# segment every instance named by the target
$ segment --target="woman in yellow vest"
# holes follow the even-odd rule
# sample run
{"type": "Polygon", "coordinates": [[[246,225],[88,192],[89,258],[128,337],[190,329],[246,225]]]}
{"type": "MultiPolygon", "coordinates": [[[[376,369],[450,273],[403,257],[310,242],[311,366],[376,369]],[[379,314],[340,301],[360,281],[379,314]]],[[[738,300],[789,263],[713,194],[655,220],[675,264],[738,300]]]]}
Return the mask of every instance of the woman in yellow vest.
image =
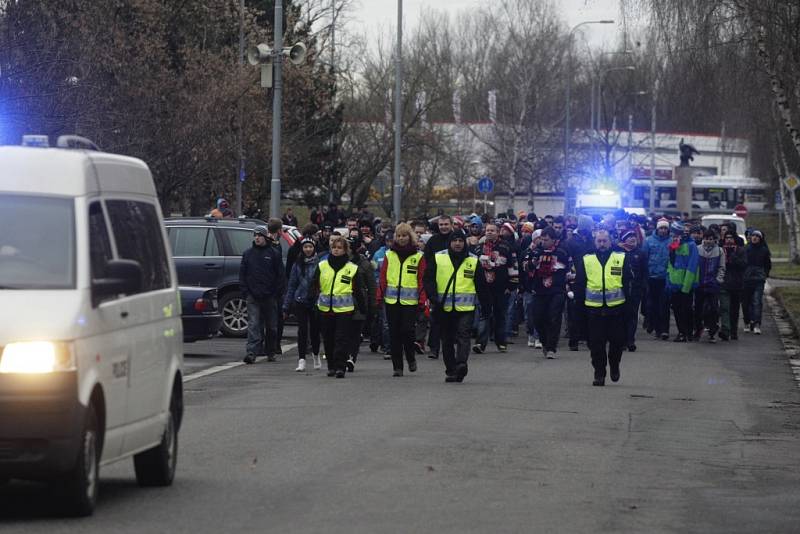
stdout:
{"type": "Polygon", "coordinates": [[[332,236],[330,240],[330,255],[319,263],[313,284],[317,298],[317,310],[320,315],[320,328],[327,357],[328,377],[344,378],[351,337],[358,334],[352,331],[352,317],[356,310],[364,312],[367,310],[365,289],[357,276],[358,267],[349,260],[349,244],[343,236],[332,236]]]}
{"type": "Polygon", "coordinates": [[[425,268],[425,262],[422,252],[418,251],[416,235],[409,224],[400,223],[395,230],[394,242],[382,263],[379,280],[378,295],[378,304],[384,303],[389,327],[390,350],[393,366],[393,377],[402,377],[404,369],[403,356],[404,351],[410,373],[417,370],[415,339],[415,330],[417,314],[420,307],[424,308],[425,294],[423,287],[423,276],[425,268]]]}
{"type": "MultiPolygon", "coordinates": [[[[470,351],[470,333],[477,302],[486,303],[488,298],[486,283],[477,256],[468,253],[466,249],[466,237],[461,230],[451,232],[448,241],[448,248],[433,255],[434,261],[427,265],[424,280],[425,291],[431,304],[431,312],[435,313],[440,325],[442,338],[442,353],[445,366],[446,377],[445,382],[462,382],[468,371],[467,361],[470,351]]],[[[486,305],[481,309],[489,309],[486,305]]]]}

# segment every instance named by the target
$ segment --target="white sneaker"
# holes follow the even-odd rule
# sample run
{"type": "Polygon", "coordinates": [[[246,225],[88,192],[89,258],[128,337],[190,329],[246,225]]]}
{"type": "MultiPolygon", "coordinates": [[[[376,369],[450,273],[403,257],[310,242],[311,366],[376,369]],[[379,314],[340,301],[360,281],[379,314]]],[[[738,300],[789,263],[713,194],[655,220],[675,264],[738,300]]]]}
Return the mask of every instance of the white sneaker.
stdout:
{"type": "Polygon", "coordinates": [[[762,333],[759,325],[754,325],[752,329],[752,332],[757,335],[761,335],[761,333],[762,333]]]}
{"type": "Polygon", "coordinates": [[[314,354],[313,356],[312,354],[313,360],[313,365],[314,369],[321,369],[321,359],[319,355],[314,354]]]}
{"type": "Polygon", "coordinates": [[[536,339],[534,345],[535,348],[537,349],[541,349],[543,346],[540,340],[538,339],[536,339]]]}
{"type": "Polygon", "coordinates": [[[306,360],[304,359],[299,359],[297,368],[294,370],[297,372],[302,372],[306,370],[306,360]]]}
{"type": "Polygon", "coordinates": [[[556,359],[556,352],[552,351],[550,351],[546,353],[546,358],[549,359],[556,359]]]}
{"type": "Polygon", "coordinates": [[[535,347],[536,343],[536,341],[534,337],[530,335],[528,337],[527,346],[530,347],[535,347]]]}

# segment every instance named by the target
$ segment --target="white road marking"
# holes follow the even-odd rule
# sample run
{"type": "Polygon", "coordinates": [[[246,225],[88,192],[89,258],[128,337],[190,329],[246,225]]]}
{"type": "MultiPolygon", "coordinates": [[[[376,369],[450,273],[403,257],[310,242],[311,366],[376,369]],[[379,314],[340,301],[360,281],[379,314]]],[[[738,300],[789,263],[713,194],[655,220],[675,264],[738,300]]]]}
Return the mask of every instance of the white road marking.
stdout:
{"type": "MultiPolygon", "coordinates": [[[[190,382],[205,377],[209,376],[244,365],[247,365],[243,361],[239,360],[216,366],[184,376],[183,383],[190,382]]],[[[293,343],[286,345],[282,345],[281,349],[284,354],[289,351],[297,347],[297,343],[293,343]]],[[[265,356],[256,358],[256,363],[267,360],[265,356]]]]}

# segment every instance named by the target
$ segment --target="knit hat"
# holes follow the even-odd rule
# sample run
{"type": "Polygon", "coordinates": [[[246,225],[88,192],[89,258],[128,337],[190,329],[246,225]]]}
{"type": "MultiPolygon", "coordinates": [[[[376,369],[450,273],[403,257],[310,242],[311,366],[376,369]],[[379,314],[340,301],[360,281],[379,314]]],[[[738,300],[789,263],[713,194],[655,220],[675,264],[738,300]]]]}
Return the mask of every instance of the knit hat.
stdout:
{"type": "Polygon", "coordinates": [[[667,219],[662,217],[658,220],[656,225],[656,229],[664,227],[669,229],[670,224],[668,220],[667,219]]]}
{"type": "Polygon", "coordinates": [[[301,240],[301,248],[306,244],[310,244],[315,247],[316,247],[316,243],[310,238],[305,238],[301,240]]]}
{"type": "Polygon", "coordinates": [[[455,240],[459,240],[466,241],[466,237],[463,231],[459,230],[454,230],[449,234],[448,239],[448,245],[450,244],[449,243],[455,240]]]}
{"type": "Polygon", "coordinates": [[[671,224],[670,228],[672,233],[679,234],[683,234],[684,230],[684,225],[679,221],[675,221],[671,224]]]}
{"type": "Polygon", "coordinates": [[[253,230],[254,235],[259,234],[265,237],[269,235],[268,231],[266,227],[262,225],[257,225],[253,230]]]}
{"type": "Polygon", "coordinates": [[[475,215],[470,218],[470,224],[472,225],[476,225],[480,228],[482,229],[483,227],[483,222],[479,216],[475,215]]]}
{"type": "Polygon", "coordinates": [[[763,241],[763,233],[759,230],[753,230],[750,235],[753,236],[757,236],[761,238],[763,241]]]}
{"type": "Polygon", "coordinates": [[[637,233],[633,230],[626,230],[622,233],[621,238],[622,242],[626,241],[629,237],[637,237],[638,239],[637,233]]]}
{"type": "Polygon", "coordinates": [[[513,235],[515,235],[515,230],[514,226],[510,223],[507,222],[502,225],[502,228],[506,229],[508,231],[513,235]]]}

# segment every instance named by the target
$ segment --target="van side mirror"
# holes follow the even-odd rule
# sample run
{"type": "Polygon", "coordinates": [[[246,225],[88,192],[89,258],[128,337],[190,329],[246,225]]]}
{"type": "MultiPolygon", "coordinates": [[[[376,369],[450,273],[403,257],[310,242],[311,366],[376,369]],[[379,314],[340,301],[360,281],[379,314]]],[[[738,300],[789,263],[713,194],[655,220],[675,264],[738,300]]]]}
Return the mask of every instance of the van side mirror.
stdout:
{"type": "Polygon", "coordinates": [[[105,268],[104,277],[92,280],[92,304],[94,308],[100,303],[110,297],[114,297],[120,294],[128,295],[137,293],[141,291],[143,284],[143,275],[141,267],[138,262],[133,260],[120,259],[118,260],[112,260],[107,263],[105,268]]]}

